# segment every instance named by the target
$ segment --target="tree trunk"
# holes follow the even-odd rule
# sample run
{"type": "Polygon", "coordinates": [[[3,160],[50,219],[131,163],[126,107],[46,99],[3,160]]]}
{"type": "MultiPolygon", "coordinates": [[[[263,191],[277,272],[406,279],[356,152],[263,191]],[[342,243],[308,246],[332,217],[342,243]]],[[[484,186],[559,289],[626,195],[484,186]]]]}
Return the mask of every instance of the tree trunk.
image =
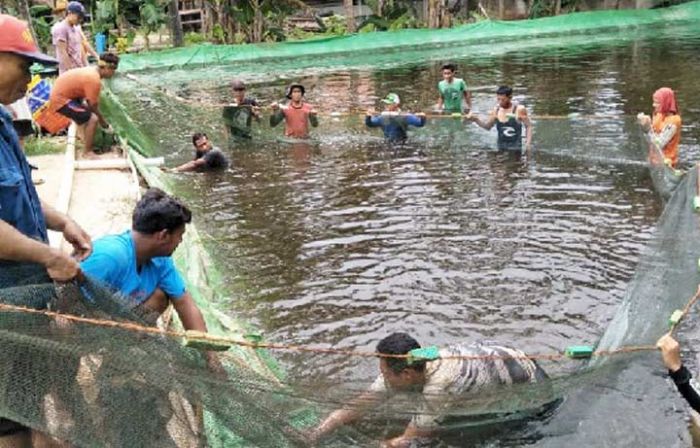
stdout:
{"type": "Polygon", "coordinates": [[[499,0],[498,4],[499,4],[498,14],[498,18],[501,20],[505,19],[504,18],[505,12],[505,7],[504,0],[499,0]]]}
{"type": "Polygon", "coordinates": [[[446,26],[449,26],[449,18],[446,12],[446,6],[444,0],[429,0],[428,7],[428,28],[438,28],[446,26]]]}
{"type": "Polygon", "coordinates": [[[344,8],[346,17],[347,25],[347,30],[349,33],[353,33],[356,31],[356,27],[354,9],[353,0],[344,0],[344,8]]]}
{"type": "Polygon", "coordinates": [[[260,0],[251,0],[251,4],[254,10],[254,15],[252,35],[251,38],[252,42],[257,43],[262,41],[263,33],[263,20],[264,20],[260,6],[260,0]]]}
{"type": "Polygon", "coordinates": [[[561,13],[561,0],[556,0],[555,4],[555,8],[554,15],[557,16],[561,13]]]}
{"type": "Polygon", "coordinates": [[[176,47],[182,47],[184,44],[184,40],[183,31],[178,9],[178,0],[170,0],[168,8],[170,23],[171,38],[172,44],[176,47]]]}

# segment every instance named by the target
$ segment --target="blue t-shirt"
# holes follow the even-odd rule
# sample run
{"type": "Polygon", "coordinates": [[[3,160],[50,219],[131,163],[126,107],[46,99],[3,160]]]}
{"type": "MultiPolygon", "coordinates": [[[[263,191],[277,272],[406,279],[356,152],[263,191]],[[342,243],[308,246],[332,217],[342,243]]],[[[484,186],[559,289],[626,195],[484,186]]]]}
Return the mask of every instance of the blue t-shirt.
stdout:
{"type": "Polygon", "coordinates": [[[186,291],[185,284],[175,267],[171,257],[157,257],[142,265],[139,273],[137,268],[135,247],[131,231],[127,231],[121,234],[106,236],[93,242],[93,250],[91,255],[81,263],[81,268],[85,274],[103,283],[127,297],[136,305],[141,304],[147,300],[158,287],[169,297],[175,300],[182,298],[186,291]]]}
{"type": "Polygon", "coordinates": [[[40,201],[31,178],[31,170],[25,156],[20,147],[18,138],[14,129],[11,115],[0,105],[0,218],[26,236],[44,242],[48,242],[46,225],[40,201]]]}
{"type": "Polygon", "coordinates": [[[422,127],[425,123],[425,117],[421,117],[411,114],[383,113],[381,115],[375,116],[366,116],[365,123],[369,127],[381,127],[387,140],[391,142],[401,142],[407,139],[407,130],[409,125],[417,127],[422,127]]]}

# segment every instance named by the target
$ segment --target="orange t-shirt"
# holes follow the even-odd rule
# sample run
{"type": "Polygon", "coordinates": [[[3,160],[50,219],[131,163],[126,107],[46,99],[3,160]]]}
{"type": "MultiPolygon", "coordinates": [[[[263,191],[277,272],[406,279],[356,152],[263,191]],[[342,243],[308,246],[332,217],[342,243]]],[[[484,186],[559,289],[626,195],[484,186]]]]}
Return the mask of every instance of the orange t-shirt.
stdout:
{"type": "Polygon", "coordinates": [[[97,105],[99,101],[99,97],[101,89],[101,79],[97,70],[95,67],[84,67],[70,70],[64,73],[58,77],[53,87],[50,98],[50,108],[54,112],[73,100],[87,100],[91,106],[97,105]]]}
{"type": "Polygon", "coordinates": [[[308,138],[309,134],[309,113],[313,108],[308,103],[303,103],[301,107],[295,107],[290,104],[286,107],[282,109],[286,121],[285,132],[285,136],[302,139],[308,138]]]}
{"type": "Polygon", "coordinates": [[[680,115],[669,115],[665,116],[662,114],[656,114],[653,119],[652,126],[654,133],[658,134],[662,132],[666,126],[673,125],[676,127],[676,131],[671,139],[662,149],[665,158],[671,160],[672,167],[676,167],[678,160],[678,151],[681,133],[681,127],[682,121],[680,115]]]}

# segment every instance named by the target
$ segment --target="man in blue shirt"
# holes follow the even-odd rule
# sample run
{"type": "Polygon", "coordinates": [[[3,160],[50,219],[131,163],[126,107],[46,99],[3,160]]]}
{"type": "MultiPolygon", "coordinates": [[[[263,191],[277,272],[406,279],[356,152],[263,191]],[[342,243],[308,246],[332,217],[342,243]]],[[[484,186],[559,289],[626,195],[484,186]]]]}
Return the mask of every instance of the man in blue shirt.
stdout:
{"type": "MultiPolygon", "coordinates": [[[[91,248],[90,238],[74,221],[40,201],[32,182],[30,168],[21,148],[9,113],[0,105],[0,289],[22,285],[48,283],[52,280],[62,282],[72,280],[80,274],[78,261],[89,255],[91,248]],[[74,249],[74,258],[48,246],[47,228],[61,232],[74,249]]],[[[8,15],[0,15],[0,104],[9,105],[24,96],[31,77],[29,68],[33,63],[56,64],[56,60],[39,52],[26,23],[8,15]]],[[[0,446],[26,446],[31,436],[26,427],[0,416],[0,446]]],[[[12,373],[13,378],[31,377],[32,369],[40,370],[45,367],[38,356],[31,364],[24,359],[1,359],[1,363],[11,367],[0,370],[12,373]]],[[[0,381],[0,393],[4,396],[16,391],[10,390],[8,378],[1,376],[0,381]]],[[[43,395],[42,386],[34,384],[28,394],[43,395]]],[[[34,303],[33,306],[45,307],[47,303],[34,303]]]]}
{"type": "MultiPolygon", "coordinates": [[[[186,290],[184,282],[174,266],[171,256],[182,240],[186,226],[191,220],[191,211],[177,199],[156,188],[148,190],[137,204],[132,217],[132,230],[116,235],[106,236],[95,241],[92,253],[81,265],[83,272],[123,296],[127,302],[137,313],[154,322],[166,309],[168,305],[172,304],[186,330],[207,331],[206,323],[191,294],[186,290]]],[[[218,359],[213,352],[209,352],[207,358],[210,368],[215,371],[220,371],[218,359]]]]}
{"type": "Polygon", "coordinates": [[[381,127],[384,133],[386,140],[391,143],[403,143],[407,138],[407,130],[409,126],[421,127],[425,125],[426,119],[425,114],[421,113],[416,114],[402,113],[400,109],[400,99],[398,95],[394,93],[390,93],[382,101],[386,106],[386,110],[379,115],[373,110],[368,110],[365,119],[365,124],[369,127],[381,127]]]}

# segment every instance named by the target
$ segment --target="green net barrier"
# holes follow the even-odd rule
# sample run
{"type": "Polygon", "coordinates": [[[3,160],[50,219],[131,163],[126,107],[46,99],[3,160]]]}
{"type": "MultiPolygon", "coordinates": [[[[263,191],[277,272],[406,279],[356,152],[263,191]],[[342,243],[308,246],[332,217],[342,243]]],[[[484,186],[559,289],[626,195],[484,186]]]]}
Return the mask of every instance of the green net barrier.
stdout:
{"type": "MultiPolygon", "coordinates": [[[[698,170],[692,169],[684,176],[678,176],[666,165],[651,163],[650,169],[659,193],[667,202],[656,229],[627,288],[622,302],[598,344],[598,349],[612,349],[629,344],[653,344],[669,327],[668,321],[674,310],[682,309],[688,297],[694,294],[700,283],[700,274],[697,267],[700,254],[700,217],[692,206],[697,193],[698,170]]],[[[662,370],[657,353],[641,353],[620,364],[613,359],[592,360],[590,368],[617,366],[591,384],[572,390],[559,412],[546,426],[543,432],[546,436],[539,445],[548,446],[689,446],[689,435],[678,426],[675,417],[664,409],[664,404],[676,397],[672,387],[665,387],[660,378],[662,370]],[[642,410],[635,410],[639,396],[645,396],[645,402],[655,404],[642,410]]],[[[649,153],[648,141],[642,138],[641,151],[646,157],[649,153]]],[[[681,329],[682,334],[691,329],[697,319],[690,316],[691,322],[681,329]]]]}
{"type": "Polygon", "coordinates": [[[3,392],[0,402],[0,414],[78,446],[152,446],[156,447],[227,446],[249,446],[253,443],[269,446],[299,446],[292,437],[315,420],[312,414],[300,414],[286,425],[266,426],[258,422],[280,420],[280,398],[285,392],[277,378],[256,368],[254,355],[240,350],[221,356],[227,374],[209,372],[201,351],[182,346],[182,340],[137,330],[149,325],[148,318],[131,309],[125,300],[89,280],[82,284],[57,286],[50,282],[41,267],[28,265],[19,268],[3,266],[0,286],[23,284],[0,289],[0,305],[21,305],[39,310],[51,310],[65,314],[139,325],[136,329],[65,320],[41,313],[35,314],[16,309],[3,309],[0,315],[0,333],[3,362],[0,369],[0,382],[3,392]],[[214,425],[227,430],[207,433],[206,425],[214,425]]]}
{"type": "Polygon", "coordinates": [[[120,72],[192,66],[207,66],[255,61],[272,61],[280,59],[297,59],[314,56],[331,57],[341,55],[345,58],[349,53],[363,53],[366,58],[375,58],[383,52],[400,52],[408,48],[432,47],[457,43],[461,45],[487,42],[491,45],[504,45],[510,40],[522,40],[577,34],[594,34],[612,30],[633,35],[641,28],[653,26],[663,27],[673,23],[696,21],[700,15],[700,2],[696,1],[664,9],[587,12],[523,21],[484,21],[455,28],[435,30],[423,29],[388,31],[274,44],[238,45],[201,45],[140,55],[126,55],[120,64],[120,72]]]}

